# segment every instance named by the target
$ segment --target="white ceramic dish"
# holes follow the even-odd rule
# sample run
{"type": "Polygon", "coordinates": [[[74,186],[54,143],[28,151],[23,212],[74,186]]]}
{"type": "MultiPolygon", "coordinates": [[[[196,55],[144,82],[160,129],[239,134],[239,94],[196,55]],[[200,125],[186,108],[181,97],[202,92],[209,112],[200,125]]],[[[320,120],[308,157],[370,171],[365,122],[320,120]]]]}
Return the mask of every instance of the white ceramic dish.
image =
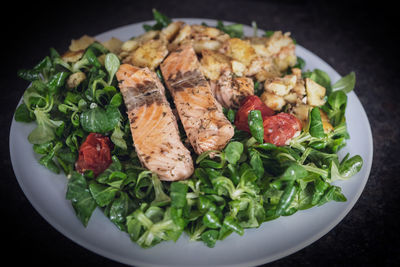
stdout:
{"type": "MultiPolygon", "coordinates": [[[[184,233],[176,243],[170,242],[164,242],[150,249],[143,249],[131,241],[126,233],[120,231],[104,216],[100,210],[96,209],[86,229],[77,218],[71,205],[65,198],[67,178],[63,175],[56,175],[50,172],[37,162],[37,155],[33,152],[31,144],[27,141],[27,136],[34,127],[34,123],[28,124],[15,122],[13,118],[10,133],[10,152],[13,168],[18,181],[23,191],[36,210],[56,229],[76,243],[96,253],[116,261],[135,266],[247,266],[258,265],[273,261],[293,253],[307,246],[327,233],[344,218],[354,205],[362,192],[367,181],[372,163],[373,144],[371,131],[368,119],[364,110],[355,93],[351,92],[348,96],[348,105],[346,115],[349,131],[351,138],[345,148],[340,153],[340,157],[349,152],[353,155],[358,154],[364,159],[364,165],[360,172],[349,180],[337,183],[341,188],[348,201],[343,203],[331,202],[322,206],[298,212],[291,216],[264,223],[257,229],[247,229],[243,237],[233,234],[223,241],[217,242],[215,248],[210,249],[201,242],[190,242],[184,233]]],[[[339,74],[320,58],[299,45],[296,50],[298,56],[302,57],[307,63],[305,69],[311,69],[318,68],[326,71],[334,82],[340,78],[339,74]]],[[[154,23],[148,21],[118,28],[96,36],[97,40],[104,41],[112,37],[126,40],[143,32],[142,23],[154,23]]],[[[216,21],[207,19],[179,19],[191,24],[199,24],[204,21],[209,25],[216,25],[216,21]]],[[[252,35],[251,27],[244,26],[246,35],[252,35]]]]}

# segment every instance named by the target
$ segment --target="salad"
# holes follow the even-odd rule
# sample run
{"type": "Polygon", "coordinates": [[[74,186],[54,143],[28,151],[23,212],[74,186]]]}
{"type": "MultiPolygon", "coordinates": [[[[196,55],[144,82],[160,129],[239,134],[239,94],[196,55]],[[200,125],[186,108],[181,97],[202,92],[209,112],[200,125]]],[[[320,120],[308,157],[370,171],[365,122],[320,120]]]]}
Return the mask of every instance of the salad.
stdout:
{"type": "MultiPolygon", "coordinates": [[[[24,93],[22,103],[15,112],[15,121],[27,123],[36,122],[37,126],[27,137],[35,152],[41,155],[39,163],[54,173],[65,173],[68,180],[66,197],[70,202],[83,226],[87,225],[94,210],[98,208],[122,231],[126,232],[135,243],[144,248],[149,248],[163,241],[177,241],[182,234],[187,234],[192,241],[201,241],[211,248],[231,234],[244,235],[247,228],[257,228],[263,223],[333,201],[347,201],[335,181],[348,179],[361,170],[363,159],[359,156],[347,155],[340,161],[337,152],[345,146],[348,138],[345,115],[347,95],[355,86],[355,74],[351,73],[332,84],[329,76],[321,70],[303,70],[305,62],[294,54],[295,42],[289,35],[276,31],[267,31],[261,36],[256,35],[259,31],[254,23],[254,36],[245,38],[241,24],[225,25],[220,21],[215,28],[207,25],[186,25],[173,21],[154,9],[155,25],[142,25],[146,33],[123,42],[114,38],[102,44],[88,36],[72,41],[68,51],[61,55],[54,49],[32,69],[19,71],[18,75],[31,83],[24,93]],[[160,66],[167,55],[159,56],[163,48],[154,44],[166,37],[167,54],[178,49],[184,40],[189,40],[199,59],[202,74],[210,85],[225,117],[233,126],[233,135],[221,149],[195,153],[182,120],[176,115],[180,138],[190,153],[193,163],[193,173],[186,179],[167,181],[148,168],[135,148],[127,106],[116,74],[123,64],[129,63],[138,68],[147,68],[156,74],[160,82],[169,89],[168,80],[160,66]]],[[[165,97],[173,110],[177,109],[173,94],[165,89],[165,97]]]]}

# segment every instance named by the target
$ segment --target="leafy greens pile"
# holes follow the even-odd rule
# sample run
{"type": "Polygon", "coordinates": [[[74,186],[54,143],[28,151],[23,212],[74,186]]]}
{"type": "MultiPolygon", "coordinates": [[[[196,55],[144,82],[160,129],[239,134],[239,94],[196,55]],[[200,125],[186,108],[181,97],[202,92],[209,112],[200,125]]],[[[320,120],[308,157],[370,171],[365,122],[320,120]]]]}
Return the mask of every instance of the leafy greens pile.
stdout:
{"type": "MultiPolygon", "coordinates": [[[[39,163],[56,173],[64,172],[68,178],[67,198],[72,204],[78,218],[86,227],[94,210],[98,207],[122,231],[127,232],[132,240],[142,247],[147,248],[168,240],[176,241],[184,231],[192,240],[202,241],[209,247],[214,247],[217,240],[222,240],[234,232],[242,236],[245,228],[257,228],[264,222],[332,201],[347,201],[339,187],[331,183],[337,180],[345,180],[357,173],[362,166],[361,156],[345,157],[340,162],[337,154],[349,137],[346,126],[345,113],[347,102],[347,93],[353,89],[356,77],[353,72],[332,85],[329,76],[319,69],[303,73],[327,88],[327,103],[322,107],[335,129],[329,134],[324,133],[318,107],[311,110],[309,126],[287,146],[279,147],[262,141],[262,121],[257,111],[251,112],[249,118],[250,134],[235,129],[235,135],[223,151],[210,151],[194,157],[196,161],[194,175],[188,180],[176,182],[163,182],[153,173],[142,167],[133,148],[129,125],[121,95],[114,77],[120,63],[117,57],[96,41],[86,49],[83,57],[76,63],[66,63],[54,49],[33,69],[19,71],[19,77],[31,82],[23,97],[23,103],[16,109],[15,120],[21,122],[36,121],[37,127],[29,134],[28,139],[36,153],[42,154],[39,163]],[[112,151],[112,164],[95,179],[92,171],[86,171],[83,175],[75,171],[74,165],[77,159],[79,147],[90,132],[97,132],[110,137],[114,147],[112,151]],[[86,77],[80,82],[71,86],[66,81],[73,75],[86,77]]],[[[157,22],[154,26],[144,25],[145,30],[159,29],[168,25],[170,20],[157,11],[153,10],[157,22]]],[[[220,21],[217,27],[234,36],[243,36],[241,25],[225,26],[220,21]]],[[[225,110],[226,117],[233,123],[236,110],[225,110]]],[[[300,57],[297,64],[305,65],[300,57]]]]}

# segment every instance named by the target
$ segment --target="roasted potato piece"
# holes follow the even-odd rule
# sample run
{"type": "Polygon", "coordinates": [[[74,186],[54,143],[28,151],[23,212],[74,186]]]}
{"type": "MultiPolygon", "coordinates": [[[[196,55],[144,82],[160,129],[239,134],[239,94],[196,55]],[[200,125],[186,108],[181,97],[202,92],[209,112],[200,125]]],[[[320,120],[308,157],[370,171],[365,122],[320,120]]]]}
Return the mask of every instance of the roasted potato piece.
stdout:
{"type": "Polygon", "coordinates": [[[121,48],[123,43],[122,41],[114,37],[112,37],[112,38],[102,43],[102,45],[106,48],[111,52],[117,55],[121,52],[121,48]]]}
{"type": "Polygon", "coordinates": [[[196,53],[202,53],[200,52],[205,49],[217,51],[222,45],[219,41],[211,40],[194,40],[193,43],[193,47],[196,53]]]}
{"type": "Polygon", "coordinates": [[[284,34],[280,31],[276,31],[267,39],[266,44],[266,46],[268,50],[271,55],[276,54],[277,54],[285,47],[290,47],[295,44],[294,43],[292,38],[290,38],[290,33],[288,32],[284,34]]]}
{"type": "Polygon", "coordinates": [[[152,30],[145,33],[134,38],[124,42],[121,46],[121,52],[119,53],[119,57],[124,63],[128,63],[131,62],[131,53],[144,43],[148,41],[159,37],[160,33],[160,31],[154,31],[152,30]]]}
{"type": "Polygon", "coordinates": [[[256,56],[255,49],[251,46],[249,41],[242,40],[238,38],[232,38],[227,41],[226,48],[226,54],[232,58],[233,59],[242,63],[246,66],[249,66],[251,62],[256,56]]]}
{"type": "Polygon", "coordinates": [[[291,71],[292,69],[292,74],[296,75],[296,76],[298,80],[301,79],[302,79],[302,72],[300,68],[292,68],[291,71]]]}
{"type": "Polygon", "coordinates": [[[284,96],[285,101],[288,103],[293,104],[297,103],[299,99],[297,94],[294,92],[292,92],[284,96]]]}
{"type": "Polygon", "coordinates": [[[303,128],[307,125],[308,121],[309,111],[310,111],[312,107],[308,105],[304,104],[299,104],[297,105],[292,107],[290,111],[290,113],[296,117],[301,121],[303,128]]]}
{"type": "Polygon", "coordinates": [[[217,80],[220,76],[223,71],[227,69],[231,69],[230,62],[228,57],[218,52],[206,49],[205,49],[201,51],[202,57],[200,61],[202,71],[206,78],[207,78],[211,80],[217,80]]]}
{"type": "Polygon", "coordinates": [[[253,76],[260,72],[262,69],[263,71],[264,60],[258,57],[253,60],[252,61],[246,70],[245,76],[253,76]]]}
{"type": "Polygon", "coordinates": [[[136,40],[128,40],[123,43],[121,47],[121,51],[118,56],[124,63],[126,62],[130,62],[130,55],[133,51],[139,47],[140,43],[136,40]]]}
{"type": "Polygon", "coordinates": [[[189,39],[191,34],[191,26],[189,25],[185,25],[185,26],[181,28],[177,36],[173,39],[172,44],[176,46],[186,39],[189,39]]]}
{"type": "MultiPolygon", "coordinates": [[[[311,110],[313,107],[309,105],[305,104],[298,104],[296,105],[291,107],[289,113],[297,117],[301,122],[303,126],[303,128],[308,125],[309,114],[311,110]]],[[[320,109],[321,120],[323,125],[324,133],[327,133],[332,132],[334,128],[330,122],[329,118],[326,113],[322,110],[320,109]]]]}
{"type": "Polygon", "coordinates": [[[297,58],[294,52],[294,44],[293,47],[286,47],[281,50],[274,58],[274,62],[276,66],[280,71],[284,71],[290,67],[295,65],[297,61],[297,58]]]}
{"type": "Polygon", "coordinates": [[[334,128],[333,127],[331,123],[330,122],[329,118],[326,113],[322,110],[320,109],[321,120],[323,125],[324,133],[328,133],[333,131],[334,128]]]}
{"type": "Polygon", "coordinates": [[[246,39],[250,41],[250,44],[253,48],[255,50],[256,54],[262,57],[270,57],[271,55],[267,48],[266,43],[268,39],[267,37],[251,37],[246,39]]]}
{"type": "Polygon", "coordinates": [[[268,69],[264,68],[255,74],[255,78],[260,82],[263,82],[268,79],[271,78],[275,77],[280,75],[280,73],[272,67],[267,70],[268,69]]]}
{"type": "Polygon", "coordinates": [[[84,50],[80,50],[76,51],[68,51],[61,56],[62,60],[69,63],[73,63],[79,61],[82,57],[84,53],[84,50]]]}
{"type": "Polygon", "coordinates": [[[67,87],[71,89],[76,87],[82,82],[86,79],[86,77],[85,73],[79,71],[70,75],[67,80],[67,87]]]}
{"type": "Polygon", "coordinates": [[[134,39],[140,43],[144,43],[150,40],[154,39],[158,37],[160,33],[160,31],[151,30],[143,34],[138,36],[135,38],[134,39]]]}
{"type": "Polygon", "coordinates": [[[149,40],[144,43],[131,54],[130,59],[131,63],[135,66],[140,67],[148,67],[153,70],[161,63],[168,53],[167,46],[163,41],[159,40],[149,40]]]}
{"type": "Polygon", "coordinates": [[[126,41],[122,44],[121,49],[124,52],[130,52],[134,50],[139,47],[140,43],[138,40],[133,39],[131,40],[126,41]]]}
{"type": "Polygon", "coordinates": [[[289,66],[293,66],[296,64],[297,58],[295,54],[295,45],[292,38],[290,37],[290,33],[288,32],[284,34],[280,31],[275,31],[272,36],[267,39],[266,43],[266,47],[270,55],[273,56],[276,67],[281,71],[286,70],[289,66]]]}
{"type": "Polygon", "coordinates": [[[264,86],[265,90],[269,92],[280,96],[284,96],[288,94],[294,87],[296,85],[297,79],[296,75],[287,75],[282,78],[277,77],[272,79],[269,79],[265,81],[264,86]]]}
{"type": "Polygon", "coordinates": [[[306,77],[305,81],[305,85],[307,97],[307,104],[308,104],[312,106],[320,106],[324,104],[325,103],[324,96],[325,98],[326,89],[311,79],[306,77]]]}
{"type": "Polygon", "coordinates": [[[96,41],[95,38],[92,37],[87,35],[84,35],[78,39],[75,39],[71,40],[71,43],[69,47],[69,50],[74,52],[82,50],[84,50],[90,45],[96,41]]]}
{"type": "Polygon", "coordinates": [[[168,41],[170,41],[177,35],[181,28],[184,24],[184,22],[180,21],[177,21],[170,23],[168,26],[161,30],[161,34],[160,32],[161,38],[165,38],[168,41]]]}
{"type": "Polygon", "coordinates": [[[271,105],[274,110],[278,110],[279,107],[282,107],[286,104],[294,105],[302,103],[304,98],[305,90],[304,91],[304,95],[301,89],[302,85],[304,89],[304,82],[302,78],[295,74],[290,74],[283,77],[276,77],[267,79],[264,84],[264,88],[267,96],[269,97],[267,105],[271,105]]]}
{"type": "Polygon", "coordinates": [[[263,91],[265,92],[261,95],[261,100],[270,108],[276,111],[280,111],[284,106],[286,103],[285,99],[281,96],[271,93],[267,91],[263,91]]]}
{"type": "Polygon", "coordinates": [[[209,27],[201,25],[192,25],[192,38],[195,39],[215,39],[221,35],[224,35],[224,33],[218,29],[214,27],[209,27]]]}
{"type": "Polygon", "coordinates": [[[246,66],[242,63],[240,61],[232,60],[231,63],[232,70],[234,74],[240,77],[243,76],[246,70],[246,66]]]}

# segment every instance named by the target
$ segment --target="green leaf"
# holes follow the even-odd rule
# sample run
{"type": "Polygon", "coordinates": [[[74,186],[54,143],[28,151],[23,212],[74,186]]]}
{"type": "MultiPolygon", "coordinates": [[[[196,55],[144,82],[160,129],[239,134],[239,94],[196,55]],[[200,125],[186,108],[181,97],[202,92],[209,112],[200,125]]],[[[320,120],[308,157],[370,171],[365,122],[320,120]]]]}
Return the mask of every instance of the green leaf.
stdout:
{"type": "Polygon", "coordinates": [[[257,110],[252,110],[249,112],[248,119],[248,123],[252,136],[256,139],[258,143],[263,144],[264,134],[263,119],[261,113],[261,111],[257,110]]]}
{"type": "Polygon", "coordinates": [[[347,159],[347,156],[340,164],[339,170],[342,176],[347,178],[352,176],[359,172],[362,167],[363,163],[363,162],[362,158],[358,155],[356,155],[352,157],[347,159]]]}
{"type": "Polygon", "coordinates": [[[228,108],[230,109],[225,109],[224,107],[224,113],[228,120],[232,123],[234,123],[236,113],[235,110],[228,108]]]}
{"type": "Polygon", "coordinates": [[[335,186],[329,186],[331,187],[327,190],[326,190],[324,194],[321,198],[318,203],[318,206],[320,206],[328,202],[333,200],[339,202],[343,202],[347,200],[345,196],[341,193],[341,189],[339,187],[335,186]]]}
{"type": "Polygon", "coordinates": [[[134,210],[135,206],[133,202],[130,198],[127,193],[120,191],[119,192],[119,197],[114,200],[111,205],[109,209],[109,213],[108,215],[111,221],[116,224],[119,228],[120,230],[125,231],[126,231],[126,217],[134,210]]]}
{"type": "Polygon", "coordinates": [[[17,75],[21,78],[28,81],[32,81],[31,82],[40,78],[40,72],[36,70],[32,70],[20,69],[19,71],[18,69],[17,75]]]}
{"type": "Polygon", "coordinates": [[[330,120],[331,124],[335,127],[341,124],[345,123],[345,112],[347,104],[347,95],[341,90],[340,90],[332,92],[329,96],[328,99],[324,106],[322,106],[323,111],[326,113],[330,120]]]}
{"type": "Polygon", "coordinates": [[[271,186],[276,187],[274,188],[280,189],[282,182],[288,182],[292,183],[297,180],[300,180],[304,178],[308,175],[308,172],[303,166],[296,163],[291,163],[279,177],[278,179],[271,183],[271,186]]]}
{"type": "Polygon", "coordinates": [[[152,11],[154,19],[157,22],[153,26],[145,24],[144,23],[143,27],[145,31],[156,30],[160,30],[166,27],[171,23],[171,19],[154,8],[153,7],[152,11]]]}
{"type": "Polygon", "coordinates": [[[320,109],[317,107],[315,107],[311,110],[310,115],[310,123],[309,132],[311,136],[318,138],[323,138],[325,135],[322,122],[320,113],[320,109]]]}
{"type": "Polygon", "coordinates": [[[91,194],[95,200],[98,206],[103,207],[107,206],[109,204],[113,201],[118,190],[117,188],[112,187],[100,184],[93,181],[89,184],[89,189],[91,194]]]}
{"type": "Polygon", "coordinates": [[[105,67],[109,75],[108,83],[109,85],[112,83],[115,73],[117,72],[120,65],[120,62],[118,58],[115,54],[111,53],[108,53],[105,58],[105,67]]]}
{"type": "Polygon", "coordinates": [[[120,113],[118,108],[112,106],[108,106],[106,111],[102,108],[97,106],[97,107],[88,110],[83,112],[80,117],[80,122],[82,127],[86,132],[105,133],[111,131],[118,125],[120,117],[120,113]]]}
{"type": "Polygon", "coordinates": [[[171,22],[171,19],[157,10],[156,9],[152,9],[153,15],[156,22],[160,24],[164,27],[168,26],[171,22]]]}
{"type": "Polygon", "coordinates": [[[224,25],[224,23],[223,22],[219,20],[217,23],[217,24],[216,28],[226,33],[232,38],[242,38],[244,34],[243,31],[243,26],[242,24],[238,24],[224,25]]]}
{"type": "Polygon", "coordinates": [[[328,74],[325,72],[319,69],[314,69],[312,73],[311,74],[310,79],[314,80],[314,81],[327,89],[331,87],[331,80],[328,74]]]}
{"type": "Polygon", "coordinates": [[[48,88],[50,93],[57,93],[60,87],[64,86],[65,82],[65,81],[69,75],[69,72],[59,72],[54,75],[53,75],[48,83],[48,88]]]}
{"type": "Polygon", "coordinates": [[[304,59],[298,56],[297,55],[297,60],[296,65],[291,68],[298,68],[302,70],[305,66],[306,63],[304,59]]]}
{"type": "Polygon", "coordinates": [[[15,112],[15,120],[19,122],[27,122],[27,123],[31,122],[35,120],[33,116],[31,114],[31,112],[30,112],[25,104],[26,103],[21,103],[23,104],[19,105],[15,112]]]}
{"type": "Polygon", "coordinates": [[[158,178],[157,174],[153,173],[152,174],[151,179],[152,181],[155,194],[155,198],[154,199],[151,203],[151,205],[158,206],[162,206],[167,204],[172,201],[171,200],[169,196],[165,193],[163,189],[163,185],[159,178],[158,178]]]}
{"type": "Polygon", "coordinates": [[[208,247],[213,248],[215,245],[219,235],[219,232],[216,230],[210,230],[203,232],[201,235],[201,239],[208,247]]]}
{"type": "Polygon", "coordinates": [[[224,150],[226,159],[230,164],[234,165],[237,163],[241,156],[243,152],[244,147],[242,143],[241,142],[233,141],[228,144],[224,150]]]}
{"type": "Polygon", "coordinates": [[[114,107],[118,107],[122,104],[123,100],[122,94],[120,93],[116,93],[111,99],[109,104],[114,107]]]}
{"type": "Polygon", "coordinates": [[[219,169],[223,168],[225,166],[226,160],[225,153],[215,150],[209,150],[211,151],[206,151],[201,154],[196,160],[196,164],[198,164],[202,167],[205,167],[219,169]],[[211,153],[212,155],[213,153],[213,159],[206,159],[206,157],[209,157],[211,153]],[[219,157],[219,161],[217,160],[219,157]]]}
{"type": "Polygon", "coordinates": [[[290,205],[294,199],[296,195],[297,191],[297,187],[295,186],[293,182],[287,185],[282,195],[276,208],[275,215],[278,216],[283,214],[290,205]]]}
{"type": "Polygon", "coordinates": [[[97,205],[95,201],[90,193],[84,176],[74,171],[72,175],[68,181],[66,197],[67,200],[71,200],[71,202],[77,216],[81,221],[85,227],[86,227],[91,216],[93,212],[97,205]]]}
{"type": "Polygon", "coordinates": [[[51,141],[56,137],[55,132],[58,127],[64,122],[60,121],[55,121],[50,119],[48,113],[46,113],[38,109],[35,109],[34,112],[36,118],[37,126],[28,136],[28,141],[33,144],[42,144],[51,141]]]}
{"type": "Polygon", "coordinates": [[[219,177],[212,179],[212,183],[214,188],[218,193],[218,195],[228,195],[232,197],[232,196],[235,191],[235,187],[232,181],[228,178],[223,176],[219,176],[219,177]]]}
{"type": "Polygon", "coordinates": [[[275,32],[276,31],[268,30],[266,32],[265,30],[264,36],[267,37],[271,37],[275,32]]]}
{"type": "Polygon", "coordinates": [[[318,178],[314,183],[314,193],[312,197],[312,205],[317,205],[324,194],[326,190],[330,187],[330,184],[326,182],[320,178],[318,178]]]}
{"type": "Polygon", "coordinates": [[[138,176],[136,184],[134,189],[134,193],[137,199],[143,199],[150,194],[152,187],[152,182],[151,177],[152,173],[149,171],[142,171],[138,176]]]}
{"type": "Polygon", "coordinates": [[[354,89],[356,81],[356,77],[355,72],[352,71],[347,75],[343,77],[334,84],[332,86],[332,90],[335,91],[340,90],[346,93],[348,93],[352,91],[354,89]]]}
{"type": "Polygon", "coordinates": [[[358,155],[356,155],[349,159],[345,159],[339,166],[333,161],[332,160],[330,172],[331,176],[330,179],[331,181],[340,180],[346,180],[350,178],[360,171],[362,167],[363,163],[363,159],[358,155]]]}
{"type": "Polygon", "coordinates": [[[226,216],[224,219],[223,224],[226,228],[231,230],[235,232],[240,235],[242,235],[244,234],[244,230],[242,226],[238,223],[236,219],[231,216],[226,216]]]}
{"type": "Polygon", "coordinates": [[[184,208],[186,205],[186,195],[188,190],[188,186],[186,184],[178,182],[174,182],[172,183],[171,184],[170,191],[171,191],[170,195],[171,197],[171,206],[177,208],[184,208]]]}
{"type": "Polygon", "coordinates": [[[88,60],[89,64],[95,66],[93,67],[99,68],[101,67],[101,63],[98,61],[97,57],[92,48],[93,47],[88,47],[84,55],[84,59],[85,58],[88,60]]]}
{"type": "Polygon", "coordinates": [[[39,160],[39,163],[44,166],[51,171],[57,174],[61,173],[60,172],[60,169],[56,164],[53,159],[53,155],[49,155],[51,154],[44,156],[39,160]]]}
{"type": "Polygon", "coordinates": [[[42,144],[35,144],[33,145],[33,149],[36,153],[44,155],[49,153],[53,148],[53,142],[50,141],[42,144]]]}
{"type": "Polygon", "coordinates": [[[220,221],[218,217],[214,212],[209,210],[209,211],[205,212],[207,213],[203,216],[203,224],[207,227],[214,229],[220,228],[222,226],[220,221]]]}
{"type": "Polygon", "coordinates": [[[204,196],[200,195],[198,199],[197,206],[200,212],[214,211],[218,208],[216,206],[213,202],[209,197],[204,196]]]}
{"type": "Polygon", "coordinates": [[[121,126],[119,122],[115,127],[113,132],[110,138],[111,138],[111,141],[117,146],[124,150],[128,150],[126,149],[128,148],[126,142],[124,138],[125,134],[120,128],[121,126]]]}
{"type": "Polygon", "coordinates": [[[253,149],[249,149],[250,159],[250,164],[255,172],[258,178],[262,178],[264,174],[264,168],[263,163],[261,159],[260,154],[257,150],[253,149]]]}

